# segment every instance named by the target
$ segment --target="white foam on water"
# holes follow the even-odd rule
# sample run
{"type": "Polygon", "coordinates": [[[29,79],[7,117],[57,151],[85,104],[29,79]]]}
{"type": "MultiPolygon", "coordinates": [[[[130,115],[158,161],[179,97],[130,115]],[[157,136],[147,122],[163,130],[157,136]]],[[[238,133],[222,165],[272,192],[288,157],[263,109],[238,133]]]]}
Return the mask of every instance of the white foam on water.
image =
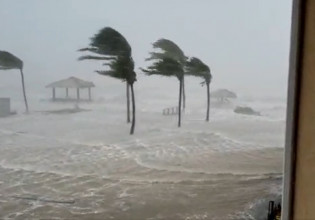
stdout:
{"type": "MultiPolygon", "coordinates": [[[[80,202],[69,209],[71,214],[88,214],[92,216],[117,209],[127,213],[132,209],[126,201],[143,202],[147,205],[151,200],[141,201],[133,191],[135,187],[183,187],[187,186],[196,187],[197,191],[187,191],[187,195],[195,195],[203,187],[213,189],[225,181],[265,181],[281,177],[277,165],[272,165],[277,157],[265,152],[271,151],[276,155],[281,153],[283,129],[283,102],[275,103],[244,101],[236,102],[226,107],[211,106],[210,123],[204,122],[205,110],[203,101],[190,101],[183,117],[182,129],[177,128],[177,116],[162,116],[163,105],[172,106],[173,98],[162,100],[169,95],[163,94],[160,99],[149,103],[145,100],[139,101],[137,116],[136,133],[133,137],[128,135],[130,124],[125,123],[125,112],[124,97],[119,97],[110,104],[102,102],[91,104],[80,104],[80,107],[91,111],[65,115],[47,114],[39,111],[74,107],[55,103],[30,101],[32,107],[29,115],[20,114],[7,118],[0,118],[0,166],[2,178],[10,178],[11,186],[3,179],[0,183],[0,194],[11,193],[16,190],[26,194],[40,190],[55,198],[61,198],[68,193],[80,202]],[[237,115],[233,111],[233,107],[240,104],[248,105],[263,113],[261,117],[237,115]],[[112,206],[102,207],[105,195],[113,198],[112,206]]],[[[15,209],[16,216],[27,216],[40,207],[48,208],[41,202],[31,202],[27,205],[21,206],[21,210],[15,209]]],[[[204,212],[185,216],[189,219],[208,219],[209,215],[204,212]]],[[[51,203],[48,209],[59,211],[60,205],[51,203]]],[[[5,203],[13,202],[18,207],[17,201],[4,199],[5,203]]],[[[0,217],[9,216],[13,213],[3,213],[0,217]]],[[[275,187],[269,192],[272,194],[279,189],[275,187]]],[[[13,102],[13,106],[24,106],[13,102]]]]}

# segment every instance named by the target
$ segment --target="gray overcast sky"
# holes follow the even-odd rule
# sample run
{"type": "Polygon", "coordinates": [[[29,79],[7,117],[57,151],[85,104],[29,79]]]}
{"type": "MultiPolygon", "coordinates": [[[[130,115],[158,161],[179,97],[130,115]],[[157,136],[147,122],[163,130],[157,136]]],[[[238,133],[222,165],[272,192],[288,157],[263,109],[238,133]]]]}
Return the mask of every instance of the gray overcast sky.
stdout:
{"type": "MultiPolygon", "coordinates": [[[[213,87],[237,88],[244,91],[249,91],[253,89],[284,95],[286,91],[290,34],[291,0],[143,0],[19,0],[0,0],[0,49],[10,51],[24,60],[28,85],[35,84],[42,87],[49,82],[73,75],[88,79],[99,80],[104,84],[115,84],[115,80],[106,80],[92,72],[102,66],[96,62],[78,62],[77,58],[81,55],[76,50],[88,45],[90,37],[103,27],[110,26],[116,29],[124,35],[132,46],[134,59],[137,67],[147,65],[144,61],[152,47],[151,43],[162,37],[170,39],[177,43],[188,56],[197,56],[210,66],[214,76],[213,87]]],[[[1,74],[0,89],[6,87],[13,82],[12,74],[1,74]]],[[[150,80],[143,76],[139,76],[138,84],[150,80]]]]}

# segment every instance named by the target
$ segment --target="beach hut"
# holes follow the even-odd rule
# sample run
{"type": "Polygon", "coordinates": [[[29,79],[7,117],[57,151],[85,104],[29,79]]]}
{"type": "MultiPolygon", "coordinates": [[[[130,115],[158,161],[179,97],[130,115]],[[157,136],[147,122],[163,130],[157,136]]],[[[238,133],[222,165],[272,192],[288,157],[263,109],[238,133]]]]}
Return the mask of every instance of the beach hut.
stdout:
{"type": "Polygon", "coordinates": [[[70,101],[74,100],[69,97],[69,89],[76,89],[76,100],[78,101],[82,100],[80,97],[80,89],[88,89],[88,100],[90,101],[92,100],[91,93],[91,88],[95,86],[93,82],[87,81],[74,77],[69,77],[69,78],[57,81],[50,84],[45,87],[47,88],[51,88],[52,90],[52,100],[55,101],[57,100],[56,95],[56,89],[58,88],[65,89],[65,98],[61,99],[57,99],[59,100],[63,100],[70,101]]]}

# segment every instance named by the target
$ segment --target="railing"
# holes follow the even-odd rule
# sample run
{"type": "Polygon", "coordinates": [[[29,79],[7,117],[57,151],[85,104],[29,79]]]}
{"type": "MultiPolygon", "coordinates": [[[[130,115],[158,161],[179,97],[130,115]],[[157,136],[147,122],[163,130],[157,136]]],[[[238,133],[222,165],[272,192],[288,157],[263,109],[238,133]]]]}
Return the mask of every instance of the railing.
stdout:
{"type": "Polygon", "coordinates": [[[281,207],[280,203],[277,205],[276,206],[274,201],[270,201],[269,203],[268,212],[267,220],[280,220],[281,218],[281,207]]]}
{"type": "Polygon", "coordinates": [[[167,108],[163,109],[163,110],[162,114],[165,115],[177,115],[179,111],[178,112],[178,107],[169,107],[171,108],[167,108]]]}

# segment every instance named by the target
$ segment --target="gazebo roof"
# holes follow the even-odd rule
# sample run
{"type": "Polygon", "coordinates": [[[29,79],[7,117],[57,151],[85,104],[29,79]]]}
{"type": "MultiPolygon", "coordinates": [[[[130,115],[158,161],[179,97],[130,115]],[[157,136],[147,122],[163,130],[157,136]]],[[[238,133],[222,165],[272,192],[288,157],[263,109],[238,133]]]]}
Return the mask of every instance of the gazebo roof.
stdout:
{"type": "Polygon", "coordinates": [[[95,87],[94,83],[89,81],[85,81],[81,79],[74,77],[69,77],[69,78],[57,81],[50,84],[45,87],[48,88],[88,88],[95,87]]]}
{"type": "Polygon", "coordinates": [[[236,93],[232,92],[232,91],[225,89],[219,89],[217,90],[212,92],[211,95],[212,97],[219,98],[237,98],[237,97],[236,93]]]}

